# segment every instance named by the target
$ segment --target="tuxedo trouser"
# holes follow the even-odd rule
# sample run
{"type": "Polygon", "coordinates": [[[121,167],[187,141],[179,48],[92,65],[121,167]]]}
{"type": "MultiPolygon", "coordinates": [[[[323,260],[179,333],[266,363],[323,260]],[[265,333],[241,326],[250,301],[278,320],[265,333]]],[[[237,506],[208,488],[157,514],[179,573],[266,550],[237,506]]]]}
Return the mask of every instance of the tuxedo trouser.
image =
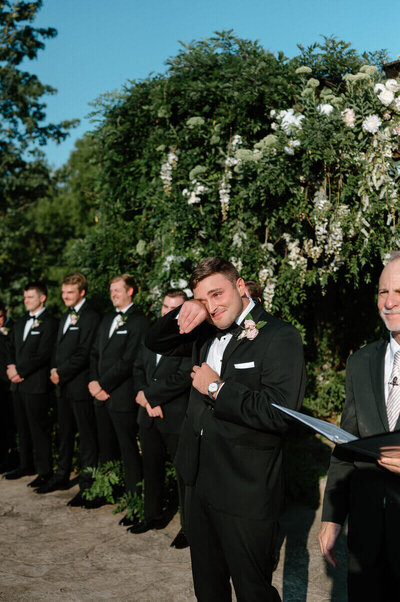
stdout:
{"type": "Polygon", "coordinates": [[[135,494],[137,488],[137,484],[142,480],[142,468],[141,459],[138,447],[137,436],[138,427],[137,422],[137,411],[131,412],[118,412],[108,409],[107,405],[100,406],[96,404],[95,409],[96,420],[99,440],[100,458],[101,463],[117,459],[119,456],[115,444],[117,440],[122,458],[124,468],[126,491],[135,494]]]}
{"type": "Polygon", "coordinates": [[[8,385],[1,382],[0,385],[0,462],[6,460],[10,451],[16,449],[16,430],[12,398],[8,385]]]}
{"type": "MultiPolygon", "coordinates": [[[[139,427],[139,437],[141,445],[144,481],[144,515],[147,520],[160,517],[162,513],[164,485],[165,481],[165,463],[169,454],[170,460],[175,457],[179,440],[179,434],[159,432],[154,420],[152,424],[149,428],[139,427]]],[[[183,482],[177,472],[177,483],[180,511],[181,526],[183,527],[183,511],[184,489],[183,482]]]]}
{"type": "Polygon", "coordinates": [[[271,585],[273,562],[273,554],[276,530],[276,521],[256,520],[229,515],[215,509],[198,495],[195,487],[187,487],[185,505],[185,530],[190,546],[194,586],[196,597],[199,602],[232,602],[230,580],[231,576],[235,591],[237,602],[280,602],[280,597],[276,589],[271,585]]]}
{"type": "Polygon", "coordinates": [[[84,471],[89,467],[96,467],[98,453],[96,423],[92,399],[82,400],[76,401],[62,394],[57,400],[58,425],[59,443],[59,452],[58,467],[56,473],[57,478],[68,480],[71,471],[76,429],[79,433],[80,471],[79,485],[81,490],[91,486],[92,480],[91,476],[84,471]]]}
{"type": "Polygon", "coordinates": [[[30,468],[33,464],[37,473],[42,476],[50,474],[52,470],[51,437],[51,420],[49,415],[50,403],[48,394],[33,394],[16,391],[13,396],[15,415],[19,440],[20,468],[25,469],[30,468]]]}

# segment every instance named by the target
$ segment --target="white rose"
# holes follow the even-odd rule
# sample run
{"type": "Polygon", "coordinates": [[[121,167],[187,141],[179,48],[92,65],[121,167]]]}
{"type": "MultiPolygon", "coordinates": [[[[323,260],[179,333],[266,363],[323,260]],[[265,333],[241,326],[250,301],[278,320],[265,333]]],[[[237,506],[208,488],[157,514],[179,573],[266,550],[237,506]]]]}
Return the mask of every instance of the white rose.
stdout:
{"type": "Polygon", "coordinates": [[[394,98],[394,94],[391,90],[384,89],[378,96],[379,100],[386,106],[388,106],[393,102],[394,98]]]}
{"type": "Polygon", "coordinates": [[[348,127],[354,127],[355,125],[355,112],[353,109],[347,108],[341,112],[341,115],[344,122],[348,127]]]}
{"type": "Polygon", "coordinates": [[[363,121],[362,126],[363,130],[368,132],[374,134],[378,131],[379,128],[382,123],[381,119],[376,115],[372,114],[374,115],[370,115],[363,121]]]}
{"type": "Polygon", "coordinates": [[[328,115],[333,111],[333,107],[331,104],[325,103],[326,104],[321,104],[317,106],[317,109],[320,114],[328,115]]]}
{"type": "Polygon", "coordinates": [[[385,86],[383,84],[379,84],[379,83],[374,86],[374,91],[377,95],[379,91],[380,92],[381,92],[385,90],[385,86]]]}
{"type": "Polygon", "coordinates": [[[394,92],[398,91],[400,88],[400,87],[396,79],[388,79],[385,84],[387,90],[394,92]]]}

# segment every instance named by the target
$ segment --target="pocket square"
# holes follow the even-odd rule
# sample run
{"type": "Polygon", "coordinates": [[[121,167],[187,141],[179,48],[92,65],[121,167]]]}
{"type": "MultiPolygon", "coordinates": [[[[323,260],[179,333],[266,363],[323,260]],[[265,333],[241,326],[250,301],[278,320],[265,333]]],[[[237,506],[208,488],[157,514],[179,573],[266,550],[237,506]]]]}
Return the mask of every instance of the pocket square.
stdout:
{"type": "Polygon", "coordinates": [[[120,331],[118,330],[117,329],[116,334],[126,334],[129,332],[126,330],[120,331]]]}
{"type": "Polygon", "coordinates": [[[74,327],[70,326],[69,329],[69,330],[73,331],[74,330],[79,330],[79,327],[74,327]]]}
{"type": "Polygon", "coordinates": [[[40,333],[40,331],[31,331],[30,334],[33,335],[39,335],[40,333]]]}
{"type": "Polygon", "coordinates": [[[255,366],[255,362],[253,361],[249,362],[234,364],[234,367],[237,369],[243,369],[254,368],[255,366]]]}

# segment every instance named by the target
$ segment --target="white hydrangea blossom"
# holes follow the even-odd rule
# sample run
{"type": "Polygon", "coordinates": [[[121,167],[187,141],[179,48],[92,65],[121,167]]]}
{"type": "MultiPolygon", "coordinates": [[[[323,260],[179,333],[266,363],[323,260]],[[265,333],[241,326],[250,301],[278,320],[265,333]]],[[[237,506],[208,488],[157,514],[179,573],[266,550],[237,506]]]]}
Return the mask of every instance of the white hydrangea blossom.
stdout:
{"type": "Polygon", "coordinates": [[[172,171],[177,168],[178,161],[178,157],[175,152],[171,151],[167,157],[167,161],[161,165],[160,176],[163,183],[164,193],[168,194],[172,191],[172,171]]]}
{"type": "Polygon", "coordinates": [[[181,278],[177,280],[173,280],[173,278],[170,282],[170,286],[173,288],[180,289],[184,289],[188,286],[188,282],[184,279],[181,278]]]}
{"type": "Polygon", "coordinates": [[[221,205],[222,217],[223,221],[227,219],[228,215],[230,199],[230,194],[231,186],[229,181],[232,176],[231,172],[228,170],[226,170],[221,179],[219,186],[219,197],[221,205]]]}
{"type": "Polygon", "coordinates": [[[187,257],[182,256],[178,256],[171,254],[165,258],[165,259],[163,263],[162,270],[163,271],[167,271],[170,269],[172,262],[181,263],[185,261],[187,257]]]}
{"type": "Polygon", "coordinates": [[[297,129],[301,129],[301,123],[305,116],[301,114],[296,115],[293,108],[286,110],[282,110],[278,113],[278,117],[281,121],[280,125],[284,132],[288,135],[295,132],[297,129]]]}
{"type": "Polygon", "coordinates": [[[235,149],[242,144],[242,137],[239,135],[235,135],[232,139],[232,140],[231,144],[233,149],[235,149]]]}
{"type": "Polygon", "coordinates": [[[243,266],[242,260],[239,258],[235,257],[231,257],[230,260],[231,264],[232,263],[239,273],[239,275],[242,270],[243,266]]]}

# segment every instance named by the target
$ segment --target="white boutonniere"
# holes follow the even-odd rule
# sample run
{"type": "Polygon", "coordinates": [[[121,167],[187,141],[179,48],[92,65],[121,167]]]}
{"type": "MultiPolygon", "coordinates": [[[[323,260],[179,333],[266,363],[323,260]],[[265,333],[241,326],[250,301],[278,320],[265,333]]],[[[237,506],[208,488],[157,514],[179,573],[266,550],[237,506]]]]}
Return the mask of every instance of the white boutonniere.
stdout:
{"type": "Polygon", "coordinates": [[[116,329],[119,329],[126,321],[128,316],[125,314],[123,315],[118,315],[116,323],[116,329]]]}
{"type": "Polygon", "coordinates": [[[70,321],[71,325],[75,326],[77,323],[80,317],[78,313],[76,311],[72,311],[70,315],[70,321]]]}
{"type": "Polygon", "coordinates": [[[4,335],[7,336],[9,332],[9,328],[5,326],[4,326],[0,328],[0,332],[4,335]]]}
{"type": "Polygon", "coordinates": [[[41,320],[40,320],[36,318],[37,319],[34,319],[31,329],[38,328],[40,326],[41,322],[41,320]]]}
{"type": "Polygon", "coordinates": [[[250,313],[246,317],[244,321],[244,327],[241,327],[242,331],[237,338],[240,340],[246,338],[250,340],[254,340],[258,335],[261,328],[266,325],[266,321],[260,321],[255,323],[250,313]]]}

